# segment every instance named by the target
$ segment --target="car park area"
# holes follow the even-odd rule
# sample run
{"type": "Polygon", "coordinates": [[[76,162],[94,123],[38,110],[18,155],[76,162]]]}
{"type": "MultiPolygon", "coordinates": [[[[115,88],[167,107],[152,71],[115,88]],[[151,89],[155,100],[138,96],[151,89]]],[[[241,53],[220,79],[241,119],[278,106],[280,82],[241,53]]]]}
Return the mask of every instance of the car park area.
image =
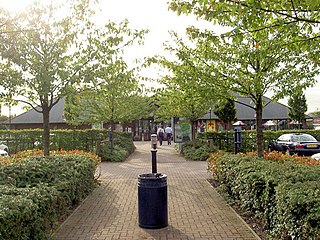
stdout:
{"type": "Polygon", "coordinates": [[[320,153],[320,142],[317,141],[312,135],[304,133],[287,133],[289,134],[284,134],[282,135],[271,143],[268,148],[269,151],[278,151],[284,153],[291,154],[289,155],[296,154],[306,156],[310,156],[315,154],[320,153]]]}

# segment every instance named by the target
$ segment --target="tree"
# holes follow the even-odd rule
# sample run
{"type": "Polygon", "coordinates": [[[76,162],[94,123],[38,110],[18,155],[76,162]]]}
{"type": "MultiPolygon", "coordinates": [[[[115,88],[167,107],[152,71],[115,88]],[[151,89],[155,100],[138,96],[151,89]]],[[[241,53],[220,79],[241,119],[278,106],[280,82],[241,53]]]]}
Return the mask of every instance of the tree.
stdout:
{"type": "Polygon", "coordinates": [[[235,120],[236,116],[236,114],[235,103],[233,99],[223,99],[223,98],[219,100],[218,101],[214,106],[213,111],[217,116],[220,119],[226,124],[225,127],[225,129],[229,129],[230,127],[230,123],[235,120]]]}
{"type": "Polygon", "coordinates": [[[288,101],[289,109],[289,117],[293,120],[298,122],[300,128],[301,124],[305,121],[305,114],[307,111],[307,104],[305,95],[302,90],[297,90],[291,95],[288,101]]]}
{"type": "Polygon", "coordinates": [[[241,40],[241,35],[248,33],[259,33],[260,31],[277,32],[287,32],[283,39],[285,46],[298,49],[301,48],[305,51],[308,51],[310,57],[319,64],[318,60],[319,50],[319,43],[320,33],[316,30],[320,23],[320,0],[312,0],[302,1],[296,0],[288,1],[284,0],[256,1],[245,0],[241,1],[235,0],[228,0],[224,1],[214,0],[194,0],[190,1],[182,0],[172,0],[169,5],[171,9],[179,14],[194,14],[198,17],[206,20],[215,24],[217,23],[226,26],[231,27],[226,35],[235,39],[241,40]]]}
{"type": "Polygon", "coordinates": [[[3,130],[7,130],[7,123],[4,123],[9,120],[9,117],[4,115],[0,115],[0,129],[3,130]]]}
{"type": "Polygon", "coordinates": [[[89,43],[90,52],[94,53],[90,62],[87,64],[86,69],[81,77],[83,79],[81,86],[75,89],[76,96],[68,107],[68,119],[75,123],[109,123],[111,126],[110,136],[111,150],[113,141],[112,135],[115,123],[121,123],[133,120],[139,119],[146,114],[148,107],[147,99],[142,97],[136,72],[139,68],[129,68],[122,56],[126,47],[128,47],[136,42],[142,44],[143,37],[149,31],[143,30],[139,31],[130,29],[128,21],[124,21],[118,24],[110,22],[102,29],[97,29],[90,34],[89,43]]]}
{"type": "MultiPolygon", "coordinates": [[[[178,47],[171,50],[179,57],[180,65],[175,68],[174,76],[167,79],[174,84],[180,80],[185,84],[185,89],[192,89],[199,85],[202,88],[196,88],[196,92],[200,94],[210,102],[210,97],[221,98],[231,98],[236,94],[243,96],[249,97],[254,104],[246,106],[254,109],[256,113],[257,141],[258,154],[262,157],[263,151],[262,112],[264,107],[270,102],[262,102],[263,96],[268,92],[274,92],[271,101],[276,101],[291,93],[291,89],[296,89],[298,86],[304,88],[313,84],[315,75],[319,72],[319,69],[312,60],[305,56],[302,52],[292,51],[278,44],[278,40],[277,36],[273,35],[272,36],[267,33],[253,36],[249,33],[243,36],[243,41],[235,41],[221,37],[216,36],[209,31],[202,32],[194,28],[188,28],[188,35],[194,46],[186,46],[179,41],[178,47]],[[185,77],[181,73],[188,73],[189,81],[185,81],[185,77]],[[210,95],[202,94],[210,92],[210,95]]],[[[172,89],[177,92],[181,90],[177,87],[172,89]]],[[[286,33],[278,33],[281,35],[286,33]]]]}
{"type": "MultiPolygon", "coordinates": [[[[263,102],[263,96],[267,93],[272,92],[271,101],[276,101],[291,93],[291,89],[296,89],[298,86],[304,88],[312,85],[315,81],[315,76],[319,72],[319,68],[307,57],[302,53],[294,52],[289,49],[281,47],[278,43],[278,39],[273,34],[273,38],[267,34],[263,36],[252,36],[249,32],[241,42],[223,38],[215,37],[207,31],[204,35],[191,28],[190,38],[195,40],[197,45],[194,49],[190,49],[190,53],[186,60],[192,59],[197,67],[197,71],[201,72],[202,80],[212,85],[211,89],[215,89],[215,95],[223,98],[233,96],[235,93],[250,98],[254,105],[249,107],[254,109],[256,113],[256,132],[258,155],[262,156],[264,147],[263,145],[262,116],[263,108],[270,102],[263,102]]],[[[285,33],[279,33],[280,35],[285,33]]]]}
{"type": "Polygon", "coordinates": [[[213,87],[224,95],[229,95],[233,92],[250,98],[254,104],[253,108],[256,112],[257,142],[258,155],[263,156],[262,110],[267,103],[262,101],[262,96],[268,92],[274,93],[270,100],[276,101],[287,95],[299,85],[302,89],[311,86],[315,83],[315,77],[319,72],[318,58],[319,54],[319,32],[313,30],[319,23],[319,10],[315,6],[320,5],[306,1],[302,3],[297,1],[269,1],[264,3],[253,1],[210,1],[206,0],[200,1],[191,1],[175,0],[171,2],[170,8],[180,13],[193,13],[201,18],[227,26],[231,27],[230,31],[223,35],[217,36],[209,31],[200,31],[194,28],[188,28],[189,38],[197,42],[197,47],[191,50],[187,61],[192,60],[205,78],[202,79],[208,82],[212,81],[213,87]]]}
{"type": "Polygon", "coordinates": [[[167,46],[166,50],[175,55],[175,60],[170,60],[164,57],[159,57],[153,60],[170,72],[158,81],[164,86],[159,92],[157,96],[157,104],[159,107],[156,111],[157,116],[161,116],[162,120],[177,117],[185,118],[190,121],[192,128],[192,137],[194,140],[195,134],[195,128],[193,127],[193,123],[207,112],[210,107],[211,103],[210,99],[211,93],[204,85],[192,61],[186,61],[186,55],[188,55],[188,48],[182,40],[173,32],[171,36],[175,37],[177,46],[167,46]]]}
{"type": "Polygon", "coordinates": [[[309,115],[314,118],[320,118],[320,111],[317,107],[317,110],[308,114],[309,115]]]}
{"type": "Polygon", "coordinates": [[[78,80],[77,76],[82,68],[88,61],[87,55],[83,56],[85,46],[81,45],[77,40],[86,40],[83,36],[85,29],[89,27],[87,17],[91,14],[89,0],[65,1],[64,6],[68,6],[67,14],[61,6],[51,4],[47,5],[42,5],[39,1],[34,3],[27,8],[25,13],[21,13],[16,16],[12,13],[6,12],[0,17],[9,24],[2,25],[2,30],[0,36],[0,49],[1,53],[0,66],[0,80],[1,84],[6,90],[7,96],[13,100],[21,102],[30,106],[38,112],[42,113],[44,134],[43,133],[44,151],[44,155],[49,155],[50,131],[49,118],[52,107],[59,101],[61,97],[65,96],[70,85],[74,84],[78,80]],[[63,17],[57,13],[62,10],[65,13],[63,17]],[[40,106],[40,110],[36,107],[40,106]]]}

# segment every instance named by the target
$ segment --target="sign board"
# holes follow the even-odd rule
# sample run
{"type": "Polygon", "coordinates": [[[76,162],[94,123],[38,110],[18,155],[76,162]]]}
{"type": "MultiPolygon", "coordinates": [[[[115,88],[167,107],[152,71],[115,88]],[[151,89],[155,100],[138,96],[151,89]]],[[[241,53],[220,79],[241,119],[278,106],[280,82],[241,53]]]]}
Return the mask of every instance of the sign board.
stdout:
{"type": "Polygon", "coordinates": [[[207,127],[206,125],[207,132],[211,132],[216,131],[216,129],[215,120],[208,120],[206,121],[207,127]]]}
{"type": "Polygon", "coordinates": [[[190,122],[184,118],[174,118],[173,121],[173,134],[174,142],[176,143],[180,143],[184,142],[191,141],[192,137],[192,128],[190,122]]]}

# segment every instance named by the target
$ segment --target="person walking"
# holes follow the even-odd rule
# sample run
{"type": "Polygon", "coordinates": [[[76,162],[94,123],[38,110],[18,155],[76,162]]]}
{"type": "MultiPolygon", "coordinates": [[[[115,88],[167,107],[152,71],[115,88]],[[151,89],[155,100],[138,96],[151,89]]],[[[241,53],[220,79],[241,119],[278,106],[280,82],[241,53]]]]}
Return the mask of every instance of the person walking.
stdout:
{"type": "Polygon", "coordinates": [[[163,130],[162,126],[160,126],[157,131],[157,134],[159,141],[161,147],[162,143],[164,136],[164,128],[163,130]]]}
{"type": "Polygon", "coordinates": [[[171,145],[172,129],[170,126],[170,125],[166,127],[165,130],[166,135],[167,139],[168,145],[171,145]]]}

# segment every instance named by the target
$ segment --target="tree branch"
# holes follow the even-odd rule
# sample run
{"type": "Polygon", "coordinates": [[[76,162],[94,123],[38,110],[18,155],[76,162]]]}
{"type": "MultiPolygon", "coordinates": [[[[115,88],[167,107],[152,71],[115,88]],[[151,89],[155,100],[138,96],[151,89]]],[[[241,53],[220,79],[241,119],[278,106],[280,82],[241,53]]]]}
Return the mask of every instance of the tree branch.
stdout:
{"type": "MultiPolygon", "coordinates": [[[[295,20],[296,21],[301,21],[311,23],[320,23],[320,21],[315,20],[307,19],[302,18],[293,16],[288,13],[290,12],[294,12],[295,10],[294,6],[293,9],[272,10],[259,7],[260,8],[256,8],[256,9],[261,11],[264,12],[276,14],[284,16],[295,20]]],[[[237,0],[227,0],[227,2],[240,5],[243,7],[251,9],[253,7],[249,6],[249,5],[237,0]]],[[[306,13],[315,12],[314,10],[298,10],[301,12],[306,13]]]]}
{"type": "Polygon", "coordinates": [[[15,100],[15,101],[23,103],[28,105],[34,110],[39,113],[43,113],[43,111],[37,109],[37,107],[42,107],[40,106],[34,107],[36,106],[32,105],[34,104],[24,100],[15,100]]]}

